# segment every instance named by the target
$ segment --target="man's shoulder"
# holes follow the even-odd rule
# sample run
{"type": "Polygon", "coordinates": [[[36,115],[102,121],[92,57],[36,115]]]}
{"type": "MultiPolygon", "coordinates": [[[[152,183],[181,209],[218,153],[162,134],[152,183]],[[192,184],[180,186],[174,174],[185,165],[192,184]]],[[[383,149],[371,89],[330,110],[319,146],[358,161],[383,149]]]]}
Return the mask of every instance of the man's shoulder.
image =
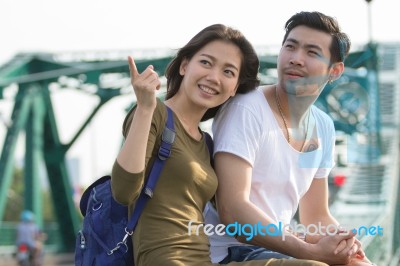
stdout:
{"type": "Polygon", "coordinates": [[[314,104],[312,107],[312,111],[315,118],[317,122],[320,126],[320,128],[325,129],[323,128],[335,131],[333,119],[325,112],[316,106],[314,104]]]}
{"type": "Polygon", "coordinates": [[[318,107],[314,105],[312,107],[312,111],[315,116],[326,122],[332,122],[333,124],[333,121],[331,117],[325,112],[318,107]]]}
{"type": "Polygon", "coordinates": [[[253,90],[243,94],[237,94],[228,101],[229,103],[233,103],[237,104],[251,102],[253,103],[254,101],[261,100],[263,95],[259,88],[257,88],[253,90]]]}
{"type": "Polygon", "coordinates": [[[234,110],[236,111],[241,110],[255,114],[260,115],[258,114],[263,113],[265,112],[264,108],[266,108],[266,100],[263,93],[260,89],[256,89],[252,91],[251,91],[244,94],[238,94],[231,98],[225,103],[223,108],[221,109],[227,109],[231,111],[234,110]]]}

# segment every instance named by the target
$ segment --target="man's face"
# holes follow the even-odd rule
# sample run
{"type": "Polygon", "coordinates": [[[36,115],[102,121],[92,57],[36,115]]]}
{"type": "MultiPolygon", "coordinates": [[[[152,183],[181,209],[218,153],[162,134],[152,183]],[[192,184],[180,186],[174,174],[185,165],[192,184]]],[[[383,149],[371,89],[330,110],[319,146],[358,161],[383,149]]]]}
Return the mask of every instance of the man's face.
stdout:
{"type": "Polygon", "coordinates": [[[331,44],[332,38],[329,34],[304,26],[296,26],[289,34],[280,51],[278,59],[278,77],[282,87],[290,94],[299,96],[314,95],[318,96],[328,80],[331,68],[329,64],[331,56],[329,48],[331,44]]]}

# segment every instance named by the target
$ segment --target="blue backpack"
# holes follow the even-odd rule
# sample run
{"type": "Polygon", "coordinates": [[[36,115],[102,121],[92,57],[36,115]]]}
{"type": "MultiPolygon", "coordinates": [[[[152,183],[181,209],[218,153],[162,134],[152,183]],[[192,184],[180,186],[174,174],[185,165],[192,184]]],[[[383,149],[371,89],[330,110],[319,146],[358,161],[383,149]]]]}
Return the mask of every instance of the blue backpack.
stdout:
{"type": "MultiPolygon", "coordinates": [[[[164,165],[171,152],[171,148],[175,138],[174,124],[172,111],[167,107],[168,115],[166,125],[162,134],[162,142],[156,159],[153,165],[150,173],[137,201],[135,208],[130,219],[128,221],[128,207],[118,203],[113,199],[111,189],[111,178],[109,175],[101,177],[89,186],[84,192],[80,201],[80,211],[84,217],[82,229],[78,233],[76,238],[75,255],[75,266],[134,266],[133,250],[131,236],[134,231],[140,215],[144,208],[146,203],[152,196],[156,183],[164,165]]],[[[211,136],[204,132],[211,159],[213,146],[211,136]]]]}

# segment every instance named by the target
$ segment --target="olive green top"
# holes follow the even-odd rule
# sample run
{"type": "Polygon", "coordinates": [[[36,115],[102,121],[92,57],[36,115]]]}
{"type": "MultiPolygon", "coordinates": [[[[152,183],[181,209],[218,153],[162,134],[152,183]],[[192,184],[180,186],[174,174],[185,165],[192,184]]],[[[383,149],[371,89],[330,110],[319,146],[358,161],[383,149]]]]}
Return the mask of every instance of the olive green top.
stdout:
{"type": "MultiPolygon", "coordinates": [[[[174,122],[176,137],[172,149],[171,157],[166,162],[155,189],[153,198],[148,201],[140,218],[133,236],[135,266],[177,265],[188,266],[201,266],[212,265],[209,255],[209,241],[203,230],[198,230],[200,235],[196,235],[195,230],[189,235],[188,224],[192,220],[192,228],[204,222],[202,213],[206,204],[216,192],[217,184],[216,174],[210,164],[210,155],[204,137],[199,141],[192,138],[186,131],[174,113],[174,122]]],[[[148,175],[151,164],[158,151],[161,140],[161,135],[166,123],[167,113],[165,105],[158,99],[152,122],[147,147],[145,173],[130,173],[124,170],[116,160],[112,172],[112,192],[116,201],[129,206],[129,218],[137,198],[143,185],[144,177],[148,175]]],[[[271,260],[269,264],[265,260],[240,263],[229,263],[229,265],[275,265],[271,260]]],[[[124,121],[123,132],[125,137],[129,131],[133,114],[132,110],[124,121]]]]}
{"type": "MultiPolygon", "coordinates": [[[[156,186],[153,198],[148,201],[140,218],[133,237],[135,261],[137,265],[163,265],[166,260],[181,262],[187,265],[194,265],[193,261],[202,266],[201,262],[209,262],[209,244],[207,236],[200,230],[200,236],[188,234],[188,222],[193,220],[193,226],[203,223],[202,212],[207,201],[214,195],[217,185],[217,178],[211,166],[208,148],[204,139],[197,141],[187,134],[179,120],[174,113],[174,123],[176,134],[175,142],[172,147],[171,157],[167,159],[156,186]]],[[[133,174],[127,172],[115,162],[112,173],[112,188],[115,199],[122,204],[128,204],[131,211],[143,185],[144,176],[149,174],[153,159],[157,154],[161,139],[161,135],[166,123],[167,113],[165,105],[158,99],[152,121],[146,153],[146,173],[139,173],[133,174]]],[[[132,120],[133,112],[130,112],[124,124],[124,136],[126,136],[132,120]]]]}

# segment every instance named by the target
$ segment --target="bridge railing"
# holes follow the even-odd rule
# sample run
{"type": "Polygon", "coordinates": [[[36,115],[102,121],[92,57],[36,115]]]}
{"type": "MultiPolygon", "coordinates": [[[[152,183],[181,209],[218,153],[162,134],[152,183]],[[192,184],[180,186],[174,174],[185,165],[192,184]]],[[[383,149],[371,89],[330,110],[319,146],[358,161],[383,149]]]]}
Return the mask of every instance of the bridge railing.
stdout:
{"type": "Polygon", "coordinates": [[[364,163],[349,163],[346,168],[347,176],[347,181],[343,188],[338,192],[335,202],[331,206],[331,210],[333,214],[344,227],[348,229],[355,229],[359,232],[357,236],[361,241],[368,257],[379,265],[388,265],[396,257],[395,253],[399,248],[395,238],[396,224],[395,220],[399,213],[398,207],[399,181],[399,142],[398,131],[395,129],[384,129],[381,134],[382,140],[381,154],[378,160],[374,160],[368,163],[368,155],[363,148],[351,152],[356,153],[355,161],[357,158],[364,163]]]}
{"type": "MultiPolygon", "coordinates": [[[[15,251],[16,227],[17,229],[18,222],[2,222],[0,226],[0,256],[11,256],[15,251]]],[[[57,223],[46,223],[43,230],[46,235],[47,235],[47,239],[45,241],[45,247],[46,251],[50,251],[55,252],[59,251],[61,244],[61,240],[59,231],[59,227],[57,223]]]]}

